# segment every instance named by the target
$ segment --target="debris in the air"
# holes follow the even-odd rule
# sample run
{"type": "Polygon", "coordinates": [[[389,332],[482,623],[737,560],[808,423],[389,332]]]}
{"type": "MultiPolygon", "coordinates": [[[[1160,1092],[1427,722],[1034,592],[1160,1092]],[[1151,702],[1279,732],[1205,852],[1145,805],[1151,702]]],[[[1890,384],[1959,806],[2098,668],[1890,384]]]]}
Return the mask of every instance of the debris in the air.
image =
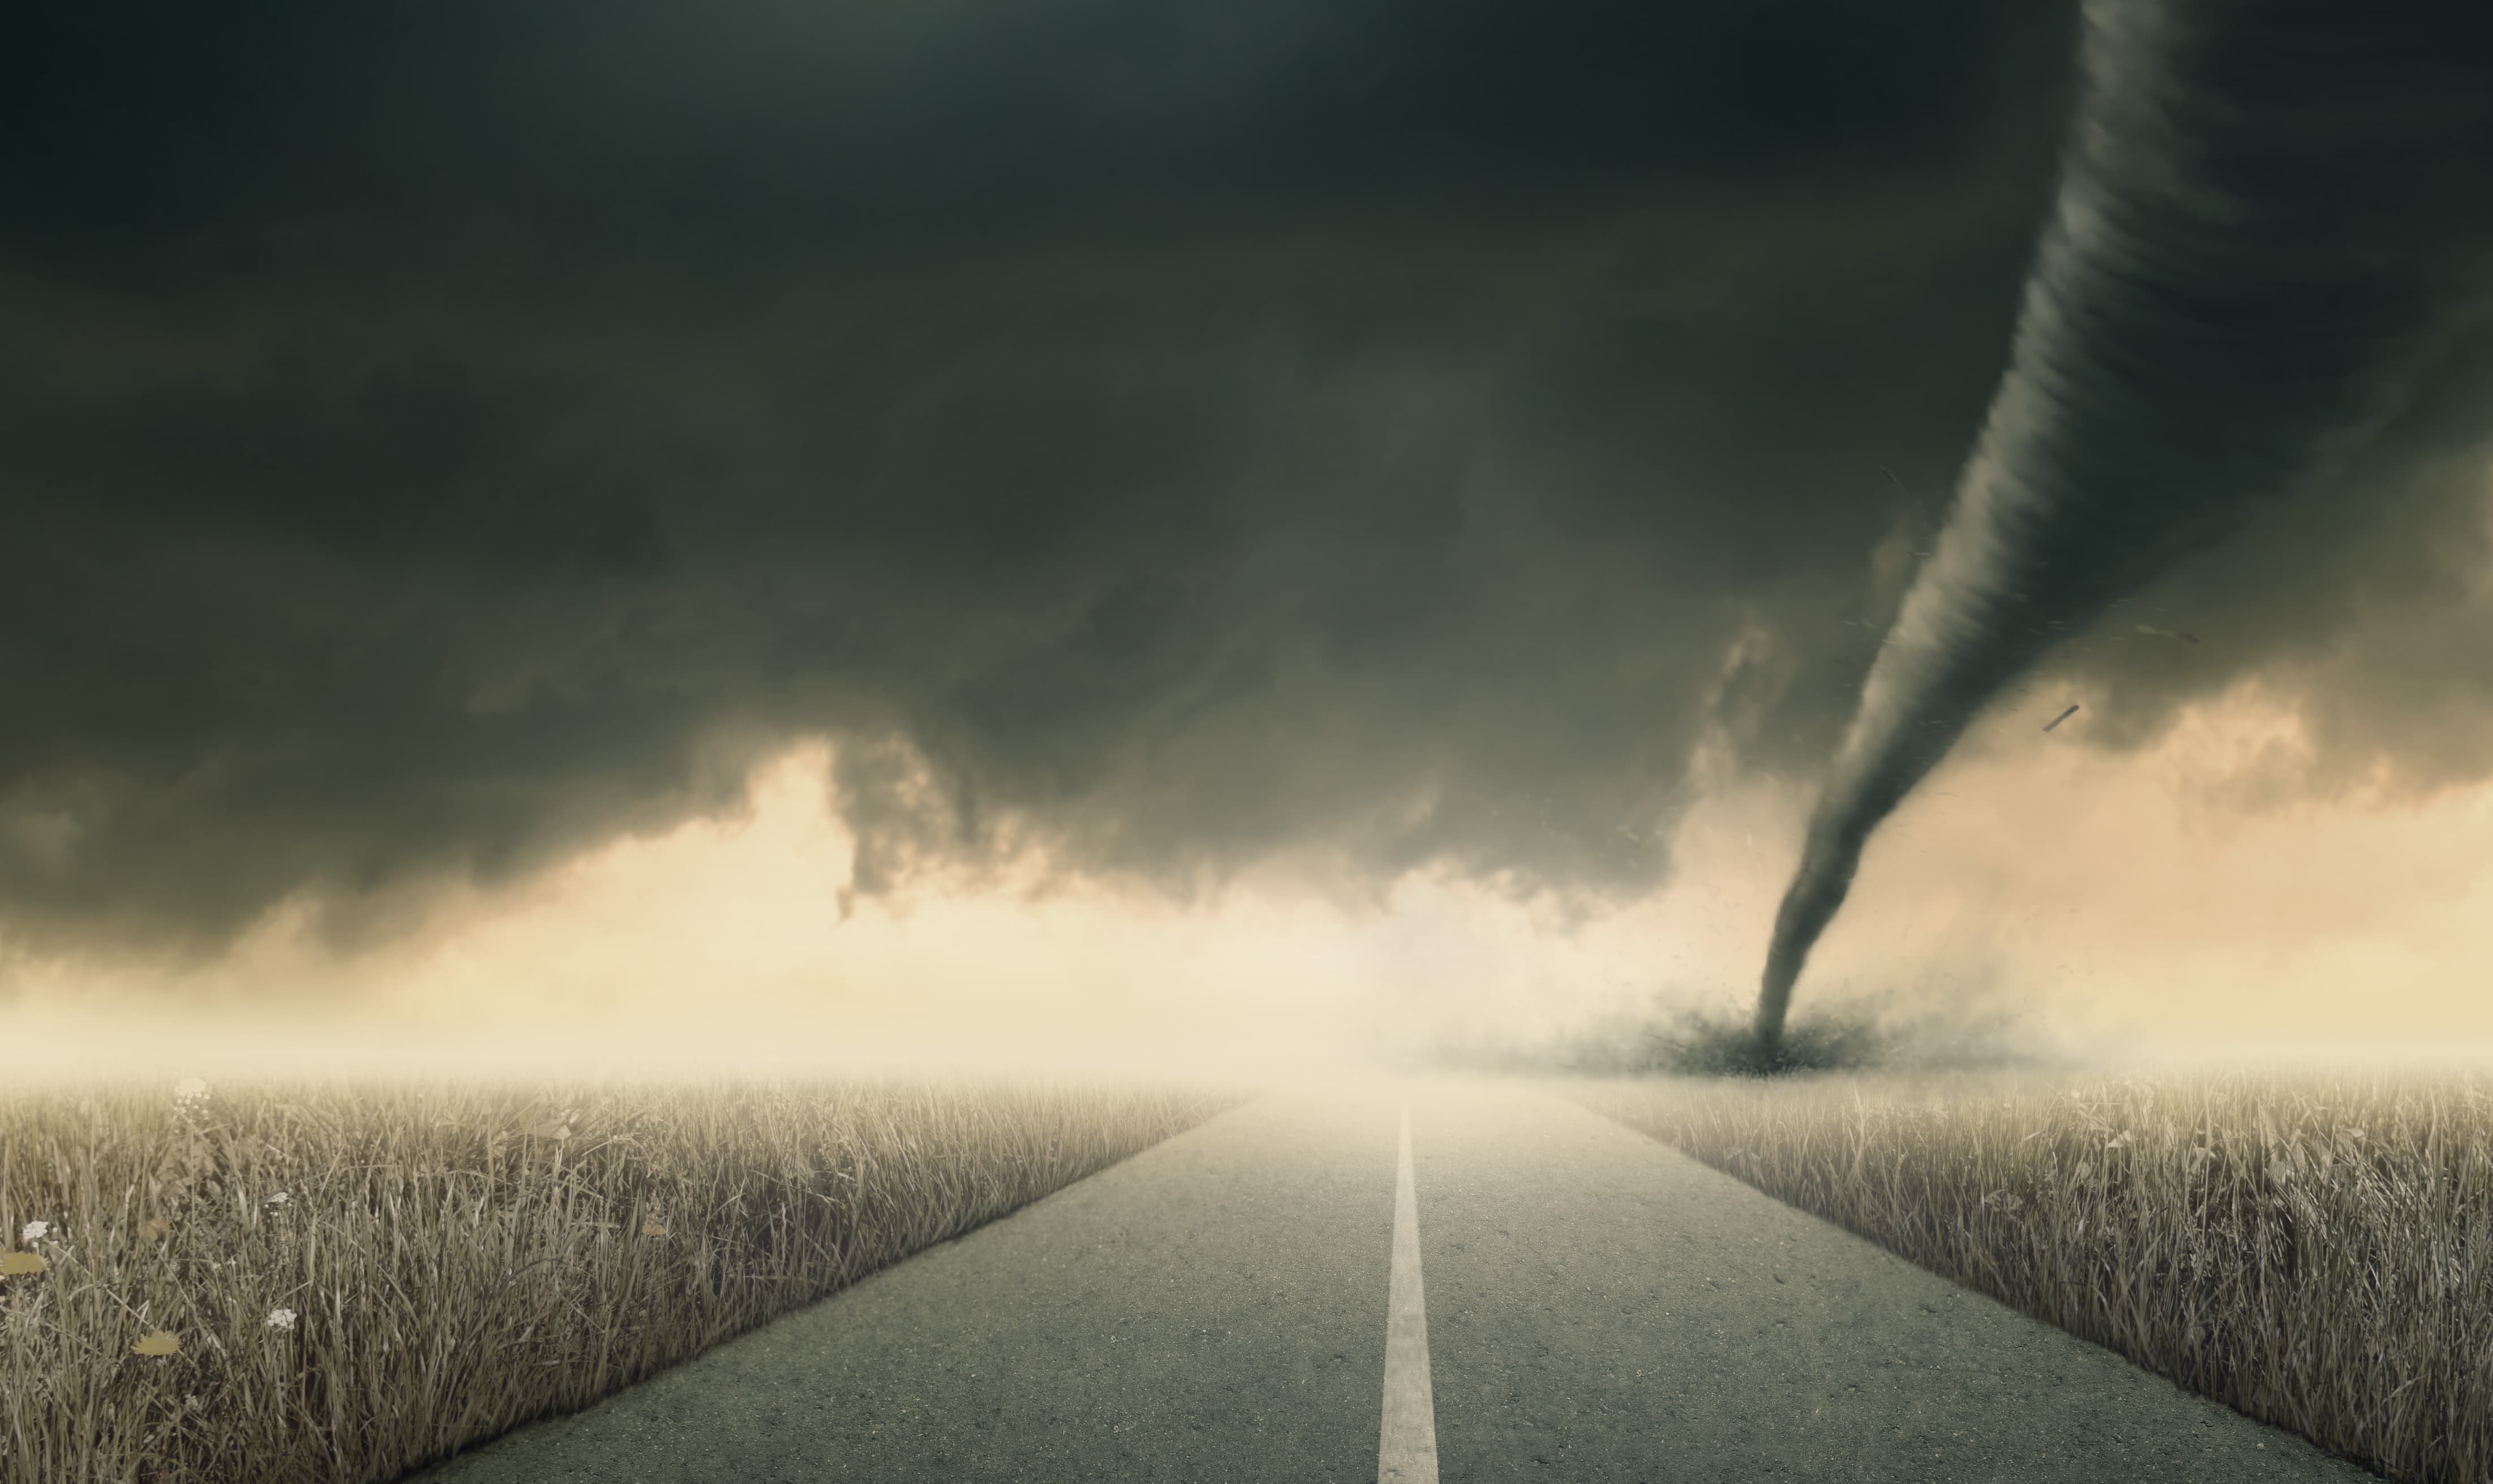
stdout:
{"type": "Polygon", "coordinates": [[[2079,703],[2071,703],[2067,708],[2044,727],[2043,731],[2048,732],[2054,729],[2070,716],[2076,713],[2080,708],[2079,703]]]}
{"type": "Polygon", "coordinates": [[[2172,638],[2193,643],[2199,642],[2198,637],[2189,632],[2170,630],[2140,623],[2137,628],[2140,633],[2148,636],[2172,638]]]}

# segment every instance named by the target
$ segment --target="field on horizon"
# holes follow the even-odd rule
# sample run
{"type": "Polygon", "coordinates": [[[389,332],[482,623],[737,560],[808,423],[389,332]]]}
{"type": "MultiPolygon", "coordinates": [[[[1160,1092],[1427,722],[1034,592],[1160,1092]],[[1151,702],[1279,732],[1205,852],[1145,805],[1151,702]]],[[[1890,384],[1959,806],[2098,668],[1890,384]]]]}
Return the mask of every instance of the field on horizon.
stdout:
{"type": "Polygon", "coordinates": [[[1878,1242],[1905,1258],[2116,1351],[2184,1385],[2400,1480],[2458,1484],[2493,1474],[2493,1078],[2452,1076],[2241,1074],[2143,1078],[1849,1074],[1769,1080],[1605,1082],[1573,1089],[1579,1101],[1787,1202],[1878,1242]]]}
{"type": "Polygon", "coordinates": [[[0,1479],[153,1484],[345,1484],[385,1480],[541,1415],[579,1408],[932,1244],[959,1234],[1143,1149],[1240,1100],[1238,1091],[1179,1084],[776,1081],[658,1086],[450,1084],[105,1086],[0,1094],[0,1479]]]}

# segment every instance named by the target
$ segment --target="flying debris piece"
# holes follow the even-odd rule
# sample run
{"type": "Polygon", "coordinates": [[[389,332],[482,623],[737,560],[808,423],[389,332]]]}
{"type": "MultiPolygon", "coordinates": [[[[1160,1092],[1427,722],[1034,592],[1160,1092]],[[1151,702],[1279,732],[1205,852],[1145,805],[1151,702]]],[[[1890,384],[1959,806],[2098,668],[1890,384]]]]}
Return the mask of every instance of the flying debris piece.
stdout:
{"type": "Polygon", "coordinates": [[[2066,709],[2045,726],[2044,731],[2049,732],[2054,729],[2070,716],[2076,713],[2080,708],[2079,703],[2071,703],[2066,709]]]}
{"type": "Polygon", "coordinates": [[[2176,631],[2141,624],[2136,626],[2140,633],[2148,636],[2172,638],[2196,644],[2200,641],[2196,635],[2185,631],[2176,631]]]}

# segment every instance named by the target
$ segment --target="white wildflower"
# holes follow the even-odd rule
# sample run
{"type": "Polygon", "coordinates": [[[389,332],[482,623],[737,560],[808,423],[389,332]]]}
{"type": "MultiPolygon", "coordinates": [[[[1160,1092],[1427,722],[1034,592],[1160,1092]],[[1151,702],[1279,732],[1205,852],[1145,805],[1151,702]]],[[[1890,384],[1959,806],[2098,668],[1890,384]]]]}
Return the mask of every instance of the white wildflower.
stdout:
{"type": "Polygon", "coordinates": [[[279,1208],[287,1204],[290,1198],[285,1191],[278,1191],[268,1198],[266,1203],[270,1208],[279,1208]]]}
{"type": "Polygon", "coordinates": [[[272,1309],[265,1321],[267,1327],[274,1330],[293,1330],[297,1317],[296,1311],[283,1307],[272,1309]]]}
{"type": "Polygon", "coordinates": [[[187,1102],[204,1099],[209,1092],[208,1084],[198,1077],[184,1078],[175,1084],[174,1095],[177,1100],[187,1102]]]}
{"type": "Polygon", "coordinates": [[[21,1240],[30,1244],[45,1236],[50,1230],[49,1223],[39,1220],[27,1222],[21,1232],[21,1240]]]}

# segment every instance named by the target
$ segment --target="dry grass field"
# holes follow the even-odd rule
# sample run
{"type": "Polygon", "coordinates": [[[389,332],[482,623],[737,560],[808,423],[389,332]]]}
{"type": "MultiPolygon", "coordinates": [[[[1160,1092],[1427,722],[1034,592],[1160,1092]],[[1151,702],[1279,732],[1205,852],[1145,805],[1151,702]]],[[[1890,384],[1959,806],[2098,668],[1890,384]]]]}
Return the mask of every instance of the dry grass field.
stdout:
{"type": "Polygon", "coordinates": [[[1611,1082],[1578,1090],[1580,1100],[1778,1198],[1878,1242],[1907,1259],[2104,1346],[2256,1418],[2286,1427],[2395,1479],[2474,1484],[2493,1475],[2493,1082],[2448,1078],[2242,1076],[2078,1082],[1966,1077],[1611,1082]]]}
{"type": "Polygon", "coordinates": [[[0,1464],[9,1484],[378,1481],[541,1414],[577,1408],[933,1243],[963,1232],[1150,1145],[1238,1099],[1194,1087],[782,1083],[523,1091],[487,1085],[104,1088],[0,1096],[0,1464]]]}

